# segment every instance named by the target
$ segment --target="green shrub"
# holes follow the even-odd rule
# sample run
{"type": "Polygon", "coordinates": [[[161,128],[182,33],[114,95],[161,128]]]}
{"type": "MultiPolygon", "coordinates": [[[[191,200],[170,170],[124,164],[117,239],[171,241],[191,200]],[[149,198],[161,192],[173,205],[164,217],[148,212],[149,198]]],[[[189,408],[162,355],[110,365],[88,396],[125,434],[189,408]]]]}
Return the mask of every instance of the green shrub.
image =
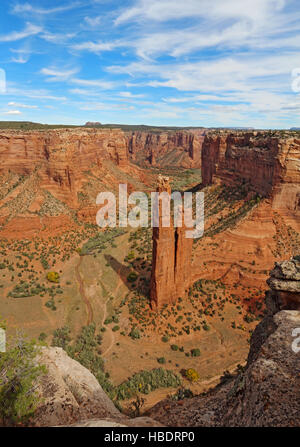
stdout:
{"type": "Polygon", "coordinates": [[[127,277],[127,281],[130,282],[135,282],[137,280],[138,276],[136,272],[131,272],[127,277]]]}
{"type": "Polygon", "coordinates": [[[166,363],[166,359],[163,357],[159,357],[161,358],[157,358],[157,362],[161,364],[165,364],[166,363]]]}
{"type": "Polygon", "coordinates": [[[47,334],[43,332],[41,334],[40,332],[39,339],[39,340],[43,342],[44,341],[46,340],[47,336],[47,334]]]}
{"type": "Polygon", "coordinates": [[[191,349],[191,356],[194,357],[199,357],[200,355],[200,349],[196,348],[195,349],[191,349]]]}
{"type": "Polygon", "coordinates": [[[67,346],[71,340],[70,333],[70,329],[68,326],[64,326],[64,327],[56,329],[53,333],[52,347],[53,346],[55,346],[63,348],[65,351],[67,347],[67,346]]]}
{"type": "Polygon", "coordinates": [[[186,375],[185,376],[189,381],[194,382],[200,379],[198,378],[200,377],[198,373],[195,369],[191,368],[187,369],[184,374],[186,375]]]}
{"type": "Polygon", "coordinates": [[[134,374],[128,381],[124,382],[117,387],[116,388],[116,399],[121,400],[128,399],[134,396],[139,392],[144,394],[148,394],[153,391],[160,388],[177,387],[181,384],[181,378],[176,374],[169,370],[166,370],[162,368],[158,368],[148,371],[144,371],[134,374]]]}
{"type": "Polygon", "coordinates": [[[110,316],[110,318],[107,318],[104,322],[105,325],[107,325],[113,322],[113,320],[110,316]]]}
{"type": "Polygon", "coordinates": [[[60,277],[58,273],[54,271],[52,271],[47,273],[47,277],[48,281],[56,283],[60,282],[59,281],[59,279],[60,277]]]}
{"type": "Polygon", "coordinates": [[[19,424],[26,425],[31,417],[33,417],[40,400],[38,393],[35,390],[35,383],[37,378],[42,374],[46,373],[46,368],[36,363],[36,356],[38,352],[38,348],[34,342],[25,341],[27,340],[20,338],[14,341],[14,346],[6,352],[0,354],[0,418],[3,425],[11,426],[19,424]]]}
{"type": "Polygon", "coordinates": [[[130,251],[127,256],[127,259],[130,260],[134,259],[135,257],[135,255],[134,251],[130,251]]]}
{"type": "Polygon", "coordinates": [[[138,329],[139,328],[133,327],[130,332],[129,335],[132,339],[139,339],[141,337],[140,332],[138,329]]]}

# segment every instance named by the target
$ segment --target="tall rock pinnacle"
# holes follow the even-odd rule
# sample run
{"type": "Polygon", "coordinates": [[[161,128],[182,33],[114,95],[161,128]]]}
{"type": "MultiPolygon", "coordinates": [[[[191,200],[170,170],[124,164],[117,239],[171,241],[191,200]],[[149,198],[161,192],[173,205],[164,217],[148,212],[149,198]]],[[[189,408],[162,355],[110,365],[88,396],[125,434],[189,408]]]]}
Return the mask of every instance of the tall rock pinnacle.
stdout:
{"type": "MultiPolygon", "coordinates": [[[[150,292],[151,304],[153,308],[160,308],[166,304],[174,304],[179,297],[183,297],[187,288],[189,283],[188,274],[190,270],[192,247],[192,239],[185,238],[185,226],[175,228],[171,219],[169,227],[162,227],[163,209],[160,201],[159,210],[159,226],[153,228],[153,242],[152,265],[150,292]]],[[[168,192],[171,196],[171,188],[169,182],[169,178],[159,175],[158,180],[157,193],[168,192]]]]}

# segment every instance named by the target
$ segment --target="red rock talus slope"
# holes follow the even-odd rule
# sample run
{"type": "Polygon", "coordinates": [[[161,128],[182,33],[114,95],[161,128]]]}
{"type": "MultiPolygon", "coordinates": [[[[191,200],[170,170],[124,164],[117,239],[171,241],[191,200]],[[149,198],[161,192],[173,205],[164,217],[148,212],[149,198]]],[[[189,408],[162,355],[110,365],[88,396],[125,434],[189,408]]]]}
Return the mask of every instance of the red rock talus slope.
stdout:
{"type": "Polygon", "coordinates": [[[189,131],[175,131],[156,133],[139,132],[139,131],[127,134],[127,139],[128,151],[130,158],[143,164],[148,164],[159,167],[168,166],[181,166],[185,168],[200,168],[201,164],[201,151],[204,138],[204,130],[191,130],[189,131]]]}

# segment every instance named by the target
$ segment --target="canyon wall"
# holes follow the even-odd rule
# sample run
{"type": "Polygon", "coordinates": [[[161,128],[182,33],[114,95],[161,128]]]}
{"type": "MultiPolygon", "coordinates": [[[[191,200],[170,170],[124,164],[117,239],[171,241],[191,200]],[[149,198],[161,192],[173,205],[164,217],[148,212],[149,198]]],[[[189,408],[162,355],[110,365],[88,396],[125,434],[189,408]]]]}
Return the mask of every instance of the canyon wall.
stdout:
{"type": "Polygon", "coordinates": [[[269,132],[215,132],[211,131],[205,137],[202,149],[202,181],[205,186],[214,183],[221,183],[229,185],[233,185],[241,181],[247,181],[260,195],[271,197],[273,209],[287,209],[293,212],[299,212],[300,202],[300,141],[295,134],[289,133],[283,136],[277,131],[273,135],[269,132]]]}
{"type": "Polygon", "coordinates": [[[250,183],[255,191],[264,197],[272,197],[272,209],[285,210],[294,214],[299,212],[300,206],[300,140],[296,132],[265,131],[241,131],[193,129],[189,130],[161,132],[134,132],[126,135],[128,154],[130,159],[142,165],[158,167],[174,166],[185,168],[202,168],[202,182],[204,186],[214,183],[220,183],[232,185],[242,181],[250,183]]]}
{"type": "Polygon", "coordinates": [[[66,199],[71,206],[77,202],[77,192],[83,179],[83,173],[94,166],[100,168],[104,160],[112,160],[117,166],[126,167],[128,162],[125,134],[119,129],[103,129],[99,130],[93,129],[65,129],[61,130],[23,132],[19,131],[1,131],[0,136],[0,175],[9,171],[23,175],[29,175],[37,170],[41,186],[55,193],[56,197],[66,199]]]}
{"type": "Polygon", "coordinates": [[[153,132],[134,132],[127,135],[127,142],[129,157],[135,161],[148,164],[159,167],[174,165],[186,168],[201,168],[201,151],[204,138],[204,130],[191,130],[189,131],[180,131],[155,133],[153,132]]]}
{"type": "Polygon", "coordinates": [[[58,216],[66,213],[65,205],[73,210],[80,210],[79,218],[93,219],[96,212],[95,200],[98,192],[104,190],[113,190],[121,182],[127,182],[132,190],[142,190],[144,184],[152,184],[151,172],[140,167],[155,166],[156,168],[170,166],[177,168],[201,168],[203,186],[215,183],[235,184],[243,180],[251,184],[258,193],[272,198],[272,208],[288,215],[299,216],[300,202],[300,142],[297,132],[267,132],[223,131],[198,129],[155,133],[137,132],[125,134],[121,129],[99,129],[77,128],[39,131],[16,131],[4,130],[0,132],[0,225],[5,225],[18,215],[39,219],[43,215],[58,216]],[[53,203],[57,199],[64,204],[53,203]]]}

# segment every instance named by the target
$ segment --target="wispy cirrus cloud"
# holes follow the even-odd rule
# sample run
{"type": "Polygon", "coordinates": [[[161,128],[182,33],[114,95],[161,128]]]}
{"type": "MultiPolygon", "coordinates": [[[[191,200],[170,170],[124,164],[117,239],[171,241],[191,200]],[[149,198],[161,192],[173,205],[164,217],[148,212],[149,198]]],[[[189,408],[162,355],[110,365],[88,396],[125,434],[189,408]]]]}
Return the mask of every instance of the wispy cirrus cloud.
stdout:
{"type": "Polygon", "coordinates": [[[46,76],[48,81],[53,82],[63,82],[67,81],[69,84],[73,84],[89,88],[94,88],[106,90],[110,90],[116,87],[117,83],[113,81],[111,81],[100,79],[83,79],[74,76],[80,71],[78,67],[67,69],[58,69],[54,67],[49,68],[41,68],[40,73],[46,76]]]}
{"type": "Polygon", "coordinates": [[[67,69],[63,70],[54,68],[41,68],[40,73],[46,76],[47,76],[48,81],[54,81],[52,82],[59,81],[64,81],[68,80],[77,73],[78,73],[79,69],[77,68],[67,69]]]}
{"type": "Polygon", "coordinates": [[[19,103],[14,102],[10,102],[9,101],[8,106],[13,107],[27,109],[36,109],[39,107],[35,105],[31,105],[19,103]]]}
{"type": "Polygon", "coordinates": [[[88,16],[84,17],[84,23],[90,27],[93,28],[97,27],[101,24],[102,18],[103,17],[99,15],[99,16],[94,17],[90,17],[88,16]]]}
{"type": "Polygon", "coordinates": [[[42,32],[43,28],[40,26],[29,23],[27,23],[25,27],[22,31],[13,31],[4,35],[0,35],[0,42],[11,42],[23,39],[30,36],[36,35],[42,32]]]}
{"type": "Polygon", "coordinates": [[[21,98],[28,98],[36,100],[47,101],[53,101],[62,102],[67,100],[67,97],[62,95],[54,94],[50,91],[45,89],[31,89],[24,87],[26,86],[20,87],[8,83],[6,91],[5,96],[17,98],[17,102],[21,98]]]}
{"type": "Polygon", "coordinates": [[[72,78],[70,81],[71,83],[87,87],[97,87],[101,89],[107,90],[115,88],[116,84],[116,83],[112,81],[98,80],[89,80],[76,78],[72,78]]]}
{"type": "Polygon", "coordinates": [[[127,45],[124,42],[120,41],[114,41],[116,42],[110,41],[105,42],[101,41],[95,42],[91,41],[87,41],[81,43],[75,44],[71,46],[72,49],[80,51],[86,51],[94,53],[100,53],[106,51],[111,51],[119,47],[127,45]]]}
{"type": "Polygon", "coordinates": [[[116,26],[130,24],[135,21],[139,33],[132,39],[127,39],[139,57],[150,58],[165,54],[178,57],[209,48],[232,49],[245,48],[263,48],[265,44],[270,47],[275,47],[278,40],[278,47],[287,46],[300,47],[300,43],[297,34],[300,30],[300,11],[283,10],[291,2],[284,0],[245,0],[241,3],[234,0],[213,0],[202,0],[200,5],[199,0],[188,0],[183,4],[166,0],[154,0],[150,2],[143,0],[137,0],[133,6],[123,10],[114,22],[116,26]],[[289,37],[283,34],[289,32],[289,37]]]}
{"type": "Polygon", "coordinates": [[[12,12],[16,14],[21,14],[25,13],[42,15],[46,15],[64,12],[75,8],[82,5],[82,2],[76,1],[74,2],[69,2],[69,4],[47,8],[42,8],[33,6],[29,3],[18,3],[13,7],[12,12]]]}
{"type": "Polygon", "coordinates": [[[21,115],[22,113],[21,111],[17,110],[9,110],[2,113],[5,115],[21,115]]]}
{"type": "Polygon", "coordinates": [[[120,65],[108,67],[108,71],[115,73],[126,73],[133,77],[144,77],[142,85],[149,85],[153,87],[167,87],[175,89],[179,91],[198,91],[209,93],[214,92],[214,94],[222,92],[248,92],[254,88],[258,87],[267,89],[271,87],[281,89],[280,76],[290,76],[292,68],[298,65],[299,61],[299,56],[297,51],[289,54],[261,55],[254,53],[230,57],[208,58],[198,61],[177,62],[162,64],[146,61],[134,62],[124,66],[120,65]]]}
{"type": "Polygon", "coordinates": [[[106,103],[97,102],[93,103],[90,103],[82,105],[79,106],[81,110],[89,111],[106,110],[111,110],[118,109],[116,110],[126,111],[133,110],[136,108],[133,106],[127,106],[123,104],[110,103],[106,103]]]}
{"type": "Polygon", "coordinates": [[[28,62],[29,58],[29,56],[28,55],[24,56],[20,55],[17,57],[13,57],[11,58],[11,62],[12,62],[20,64],[24,64],[28,62]]]}
{"type": "Polygon", "coordinates": [[[201,18],[225,21],[230,18],[245,19],[255,21],[264,20],[274,13],[282,10],[286,3],[286,0],[255,0],[240,2],[233,0],[228,0],[225,2],[222,0],[201,0],[201,5],[198,0],[185,0],[184,5],[179,2],[175,2],[168,0],[153,0],[150,2],[146,0],[137,0],[134,5],[123,10],[120,15],[116,18],[115,23],[117,25],[128,22],[137,21],[147,21],[164,22],[172,20],[180,20],[186,18],[201,18]]]}
{"type": "Polygon", "coordinates": [[[119,97],[120,96],[127,99],[142,98],[146,95],[142,94],[134,94],[129,91],[123,91],[119,93],[119,97]]]}
{"type": "Polygon", "coordinates": [[[42,33],[40,37],[45,40],[52,43],[57,44],[63,44],[76,36],[76,34],[75,32],[69,33],[52,33],[48,31],[46,31],[42,33]]]}

